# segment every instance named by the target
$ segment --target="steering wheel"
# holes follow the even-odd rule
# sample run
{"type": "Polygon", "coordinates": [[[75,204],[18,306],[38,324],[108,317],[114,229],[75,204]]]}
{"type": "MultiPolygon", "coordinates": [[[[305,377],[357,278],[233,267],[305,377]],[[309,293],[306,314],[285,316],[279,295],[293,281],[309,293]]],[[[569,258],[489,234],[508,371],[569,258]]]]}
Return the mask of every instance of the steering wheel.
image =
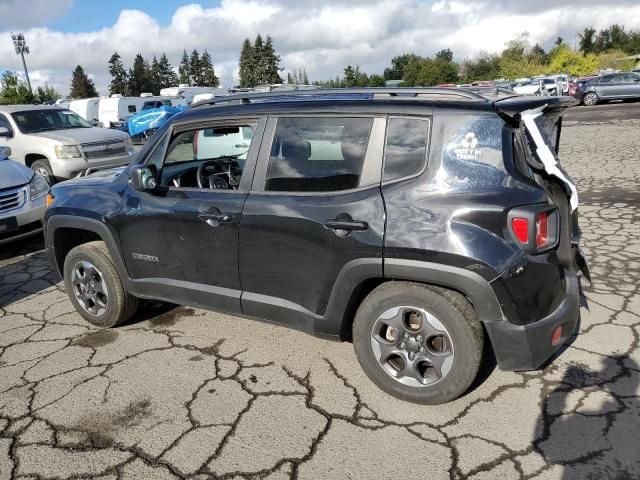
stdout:
{"type": "Polygon", "coordinates": [[[225,179],[217,175],[218,171],[218,162],[214,160],[209,160],[200,164],[197,170],[197,183],[200,188],[221,189],[229,189],[229,185],[225,179]],[[204,172],[211,172],[208,175],[204,172]]]}

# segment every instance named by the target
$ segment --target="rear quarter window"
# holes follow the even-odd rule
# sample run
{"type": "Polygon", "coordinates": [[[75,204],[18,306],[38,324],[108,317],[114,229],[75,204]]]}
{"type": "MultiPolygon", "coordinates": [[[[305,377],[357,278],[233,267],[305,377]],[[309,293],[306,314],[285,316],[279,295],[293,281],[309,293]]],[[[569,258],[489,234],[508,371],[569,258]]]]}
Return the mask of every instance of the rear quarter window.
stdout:
{"type": "Polygon", "coordinates": [[[391,117],[388,122],[385,147],[383,180],[387,181],[410,176],[421,171],[426,162],[429,128],[429,120],[414,118],[401,118],[391,117]]]}

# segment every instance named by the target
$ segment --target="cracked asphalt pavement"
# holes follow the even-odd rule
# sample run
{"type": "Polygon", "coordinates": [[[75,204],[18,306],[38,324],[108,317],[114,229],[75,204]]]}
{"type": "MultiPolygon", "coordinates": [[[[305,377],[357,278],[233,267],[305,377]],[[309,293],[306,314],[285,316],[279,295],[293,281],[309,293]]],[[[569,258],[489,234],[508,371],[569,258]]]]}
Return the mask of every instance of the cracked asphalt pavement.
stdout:
{"type": "Polygon", "coordinates": [[[153,478],[286,479],[364,478],[485,479],[621,479],[640,478],[640,161],[640,120],[607,121],[598,123],[566,122],[561,149],[562,162],[579,185],[584,248],[591,266],[593,285],[585,284],[580,333],[554,362],[541,371],[522,373],[486,369],[475,388],[459,400],[442,406],[417,406],[388,397],[368,380],[356,361],[351,344],[324,341],[299,332],[238,317],[149,302],[128,325],[112,330],[94,330],[76,313],[50,268],[40,240],[3,247],[0,256],[0,479],[98,478],[102,479],[153,478]]]}

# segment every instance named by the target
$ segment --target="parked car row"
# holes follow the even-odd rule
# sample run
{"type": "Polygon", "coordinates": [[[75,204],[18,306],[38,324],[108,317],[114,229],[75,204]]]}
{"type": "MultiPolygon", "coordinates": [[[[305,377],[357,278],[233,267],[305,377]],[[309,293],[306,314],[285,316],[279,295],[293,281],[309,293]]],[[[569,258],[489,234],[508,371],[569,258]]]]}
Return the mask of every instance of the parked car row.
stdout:
{"type": "Polygon", "coordinates": [[[570,94],[582,102],[582,104],[589,106],[595,105],[601,101],[620,100],[640,98],[640,74],[633,72],[621,72],[597,76],[585,77],[576,79],[570,87],[570,94]]]}

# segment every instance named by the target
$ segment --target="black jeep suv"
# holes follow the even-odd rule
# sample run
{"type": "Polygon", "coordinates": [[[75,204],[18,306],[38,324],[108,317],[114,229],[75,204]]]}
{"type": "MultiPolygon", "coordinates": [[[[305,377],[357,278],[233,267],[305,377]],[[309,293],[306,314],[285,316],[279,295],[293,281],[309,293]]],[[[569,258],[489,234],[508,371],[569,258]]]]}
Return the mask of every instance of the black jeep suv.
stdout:
{"type": "Polygon", "coordinates": [[[577,200],[576,188],[557,162],[561,114],[577,101],[569,97],[521,97],[499,89],[480,91],[457,89],[347,89],[235,95],[197,104],[160,128],[126,169],[56,184],[46,218],[47,249],[74,306],[91,324],[111,328],[133,316],[140,299],[158,299],[273,321],[333,339],[352,340],[362,368],[379,387],[397,397],[418,403],[441,403],[463,395],[478,373],[484,349],[492,349],[501,368],[511,370],[535,369],[548,360],[574,331],[579,317],[579,269],[589,275],[578,247],[577,200]]]}

